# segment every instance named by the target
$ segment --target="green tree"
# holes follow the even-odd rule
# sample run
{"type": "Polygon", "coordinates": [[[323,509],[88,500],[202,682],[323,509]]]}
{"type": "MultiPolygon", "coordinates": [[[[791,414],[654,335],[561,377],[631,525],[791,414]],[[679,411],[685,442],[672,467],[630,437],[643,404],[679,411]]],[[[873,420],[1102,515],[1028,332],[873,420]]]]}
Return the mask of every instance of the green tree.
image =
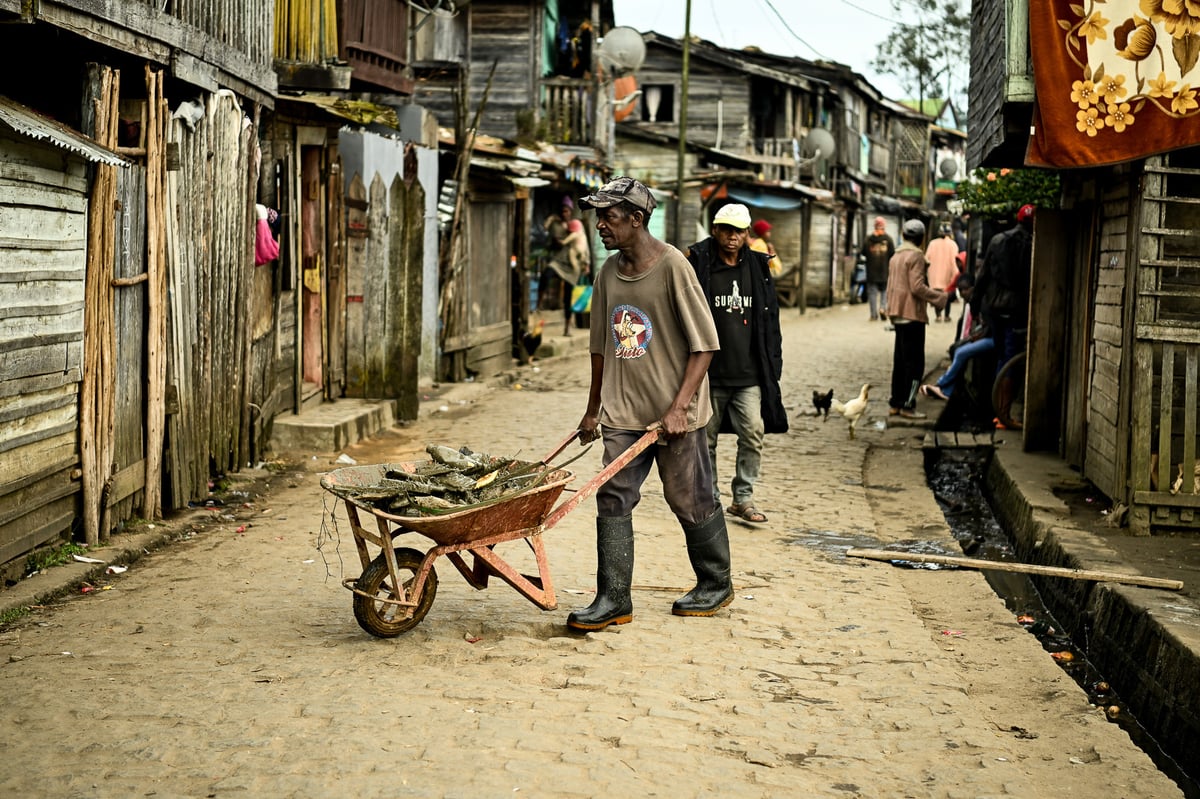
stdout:
{"type": "MultiPolygon", "coordinates": [[[[923,107],[925,99],[949,99],[965,96],[966,78],[960,75],[963,65],[968,64],[970,55],[970,24],[969,9],[963,9],[963,0],[891,0],[897,22],[892,36],[879,44],[876,57],[871,63],[872,68],[882,73],[894,75],[906,91],[911,92],[923,107]]],[[[957,105],[965,110],[965,102],[957,105]]]]}

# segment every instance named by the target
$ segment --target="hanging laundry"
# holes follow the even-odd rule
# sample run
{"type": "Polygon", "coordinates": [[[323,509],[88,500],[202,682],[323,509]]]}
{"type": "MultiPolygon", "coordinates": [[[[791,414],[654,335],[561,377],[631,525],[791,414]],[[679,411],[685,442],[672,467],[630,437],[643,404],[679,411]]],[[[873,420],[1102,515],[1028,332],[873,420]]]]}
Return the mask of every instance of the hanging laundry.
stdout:
{"type": "Polygon", "coordinates": [[[279,253],[279,246],[272,233],[268,219],[269,211],[263,204],[256,204],[257,221],[256,226],[255,251],[255,265],[260,266],[277,258],[279,253]]]}

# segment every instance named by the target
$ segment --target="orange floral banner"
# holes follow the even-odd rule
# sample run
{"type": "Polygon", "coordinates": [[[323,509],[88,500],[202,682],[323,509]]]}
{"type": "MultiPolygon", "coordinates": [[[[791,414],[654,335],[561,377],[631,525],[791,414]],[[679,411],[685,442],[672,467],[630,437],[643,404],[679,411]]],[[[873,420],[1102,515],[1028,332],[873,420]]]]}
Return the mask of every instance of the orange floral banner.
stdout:
{"type": "Polygon", "coordinates": [[[1036,90],[1034,125],[1026,157],[1026,164],[1057,167],[1082,167],[1122,162],[1200,143],[1200,0],[1030,0],[1030,39],[1036,90]]]}

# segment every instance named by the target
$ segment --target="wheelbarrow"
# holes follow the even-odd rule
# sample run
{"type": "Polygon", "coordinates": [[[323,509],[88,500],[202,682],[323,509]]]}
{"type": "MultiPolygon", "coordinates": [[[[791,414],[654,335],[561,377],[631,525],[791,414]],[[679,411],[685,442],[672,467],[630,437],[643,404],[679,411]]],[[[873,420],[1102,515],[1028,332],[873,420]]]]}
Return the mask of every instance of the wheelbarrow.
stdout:
{"type": "Polygon", "coordinates": [[[337,488],[375,486],[387,471],[415,472],[423,463],[416,462],[345,467],[323,475],[320,485],[343,500],[363,571],[359,577],[342,580],[342,585],[353,593],[353,612],[360,626],[370,634],[384,638],[395,637],[415,627],[428,613],[437,593],[438,576],[433,563],[444,555],[472,587],[478,590],[487,588],[490,576],[497,576],[544,611],[558,608],[542,535],[660,437],[658,429],[649,431],[560,505],[554,506],[569,482],[575,479],[572,472],[547,465],[581,434],[577,429],[537,464],[547,472],[535,487],[503,497],[493,503],[432,516],[398,516],[339,493],[337,488]],[[538,575],[523,575],[496,552],[495,545],[524,538],[534,554],[538,575]],[[393,547],[395,537],[412,532],[432,539],[436,545],[424,552],[412,547],[393,547]],[[362,512],[375,516],[376,531],[364,526],[362,512]],[[371,547],[380,549],[373,559],[371,547]]]}

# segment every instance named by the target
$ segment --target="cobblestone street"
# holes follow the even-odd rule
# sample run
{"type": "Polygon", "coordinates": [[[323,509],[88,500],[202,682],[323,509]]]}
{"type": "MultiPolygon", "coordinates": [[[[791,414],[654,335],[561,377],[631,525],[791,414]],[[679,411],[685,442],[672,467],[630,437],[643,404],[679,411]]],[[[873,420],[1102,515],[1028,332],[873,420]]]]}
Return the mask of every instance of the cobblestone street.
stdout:
{"type": "MultiPolygon", "coordinates": [[[[215,512],[198,511],[165,523],[180,540],[139,560],[101,590],[74,595],[0,633],[0,723],[6,731],[0,793],[24,797],[717,797],[1047,797],[1176,797],[1180,791],[1044,652],[977,572],[909,570],[843,556],[846,548],[914,539],[956,546],[924,479],[922,445],[927,426],[887,425],[892,335],[860,305],[784,312],[784,394],[793,424],[790,434],[769,437],[755,503],[770,519],[762,526],[730,521],[736,601],[713,618],[674,618],[670,603],[693,585],[683,536],[652,475],[635,516],[634,622],[585,636],[566,632],[566,613],[590,602],[595,580],[594,502],[586,502],[545,535],[560,608],[542,612],[500,581],[477,593],[440,559],[437,599],[419,626],[395,639],[375,639],[357,625],[341,580],[360,571],[345,512],[318,484],[339,453],[304,453],[284,473],[250,472],[233,487],[258,492],[248,478],[269,478],[270,490],[215,512]],[[851,441],[842,418],[818,419],[810,405],[811,390],[832,388],[843,401],[871,382],[871,408],[851,441]]],[[[426,401],[420,420],[346,449],[359,464],[420,459],[429,442],[536,460],[574,429],[587,401],[588,359],[581,345],[572,355],[520,367],[512,384],[458,386],[426,401]]],[[[929,369],[944,355],[955,325],[931,324],[926,350],[929,369]]],[[[570,465],[579,486],[600,470],[600,446],[570,465]]],[[[724,437],[719,472],[727,501],[735,441],[724,437]]],[[[529,548],[519,541],[502,545],[505,556],[529,571],[529,548]]],[[[430,541],[412,534],[398,544],[427,550],[430,541]]]]}

